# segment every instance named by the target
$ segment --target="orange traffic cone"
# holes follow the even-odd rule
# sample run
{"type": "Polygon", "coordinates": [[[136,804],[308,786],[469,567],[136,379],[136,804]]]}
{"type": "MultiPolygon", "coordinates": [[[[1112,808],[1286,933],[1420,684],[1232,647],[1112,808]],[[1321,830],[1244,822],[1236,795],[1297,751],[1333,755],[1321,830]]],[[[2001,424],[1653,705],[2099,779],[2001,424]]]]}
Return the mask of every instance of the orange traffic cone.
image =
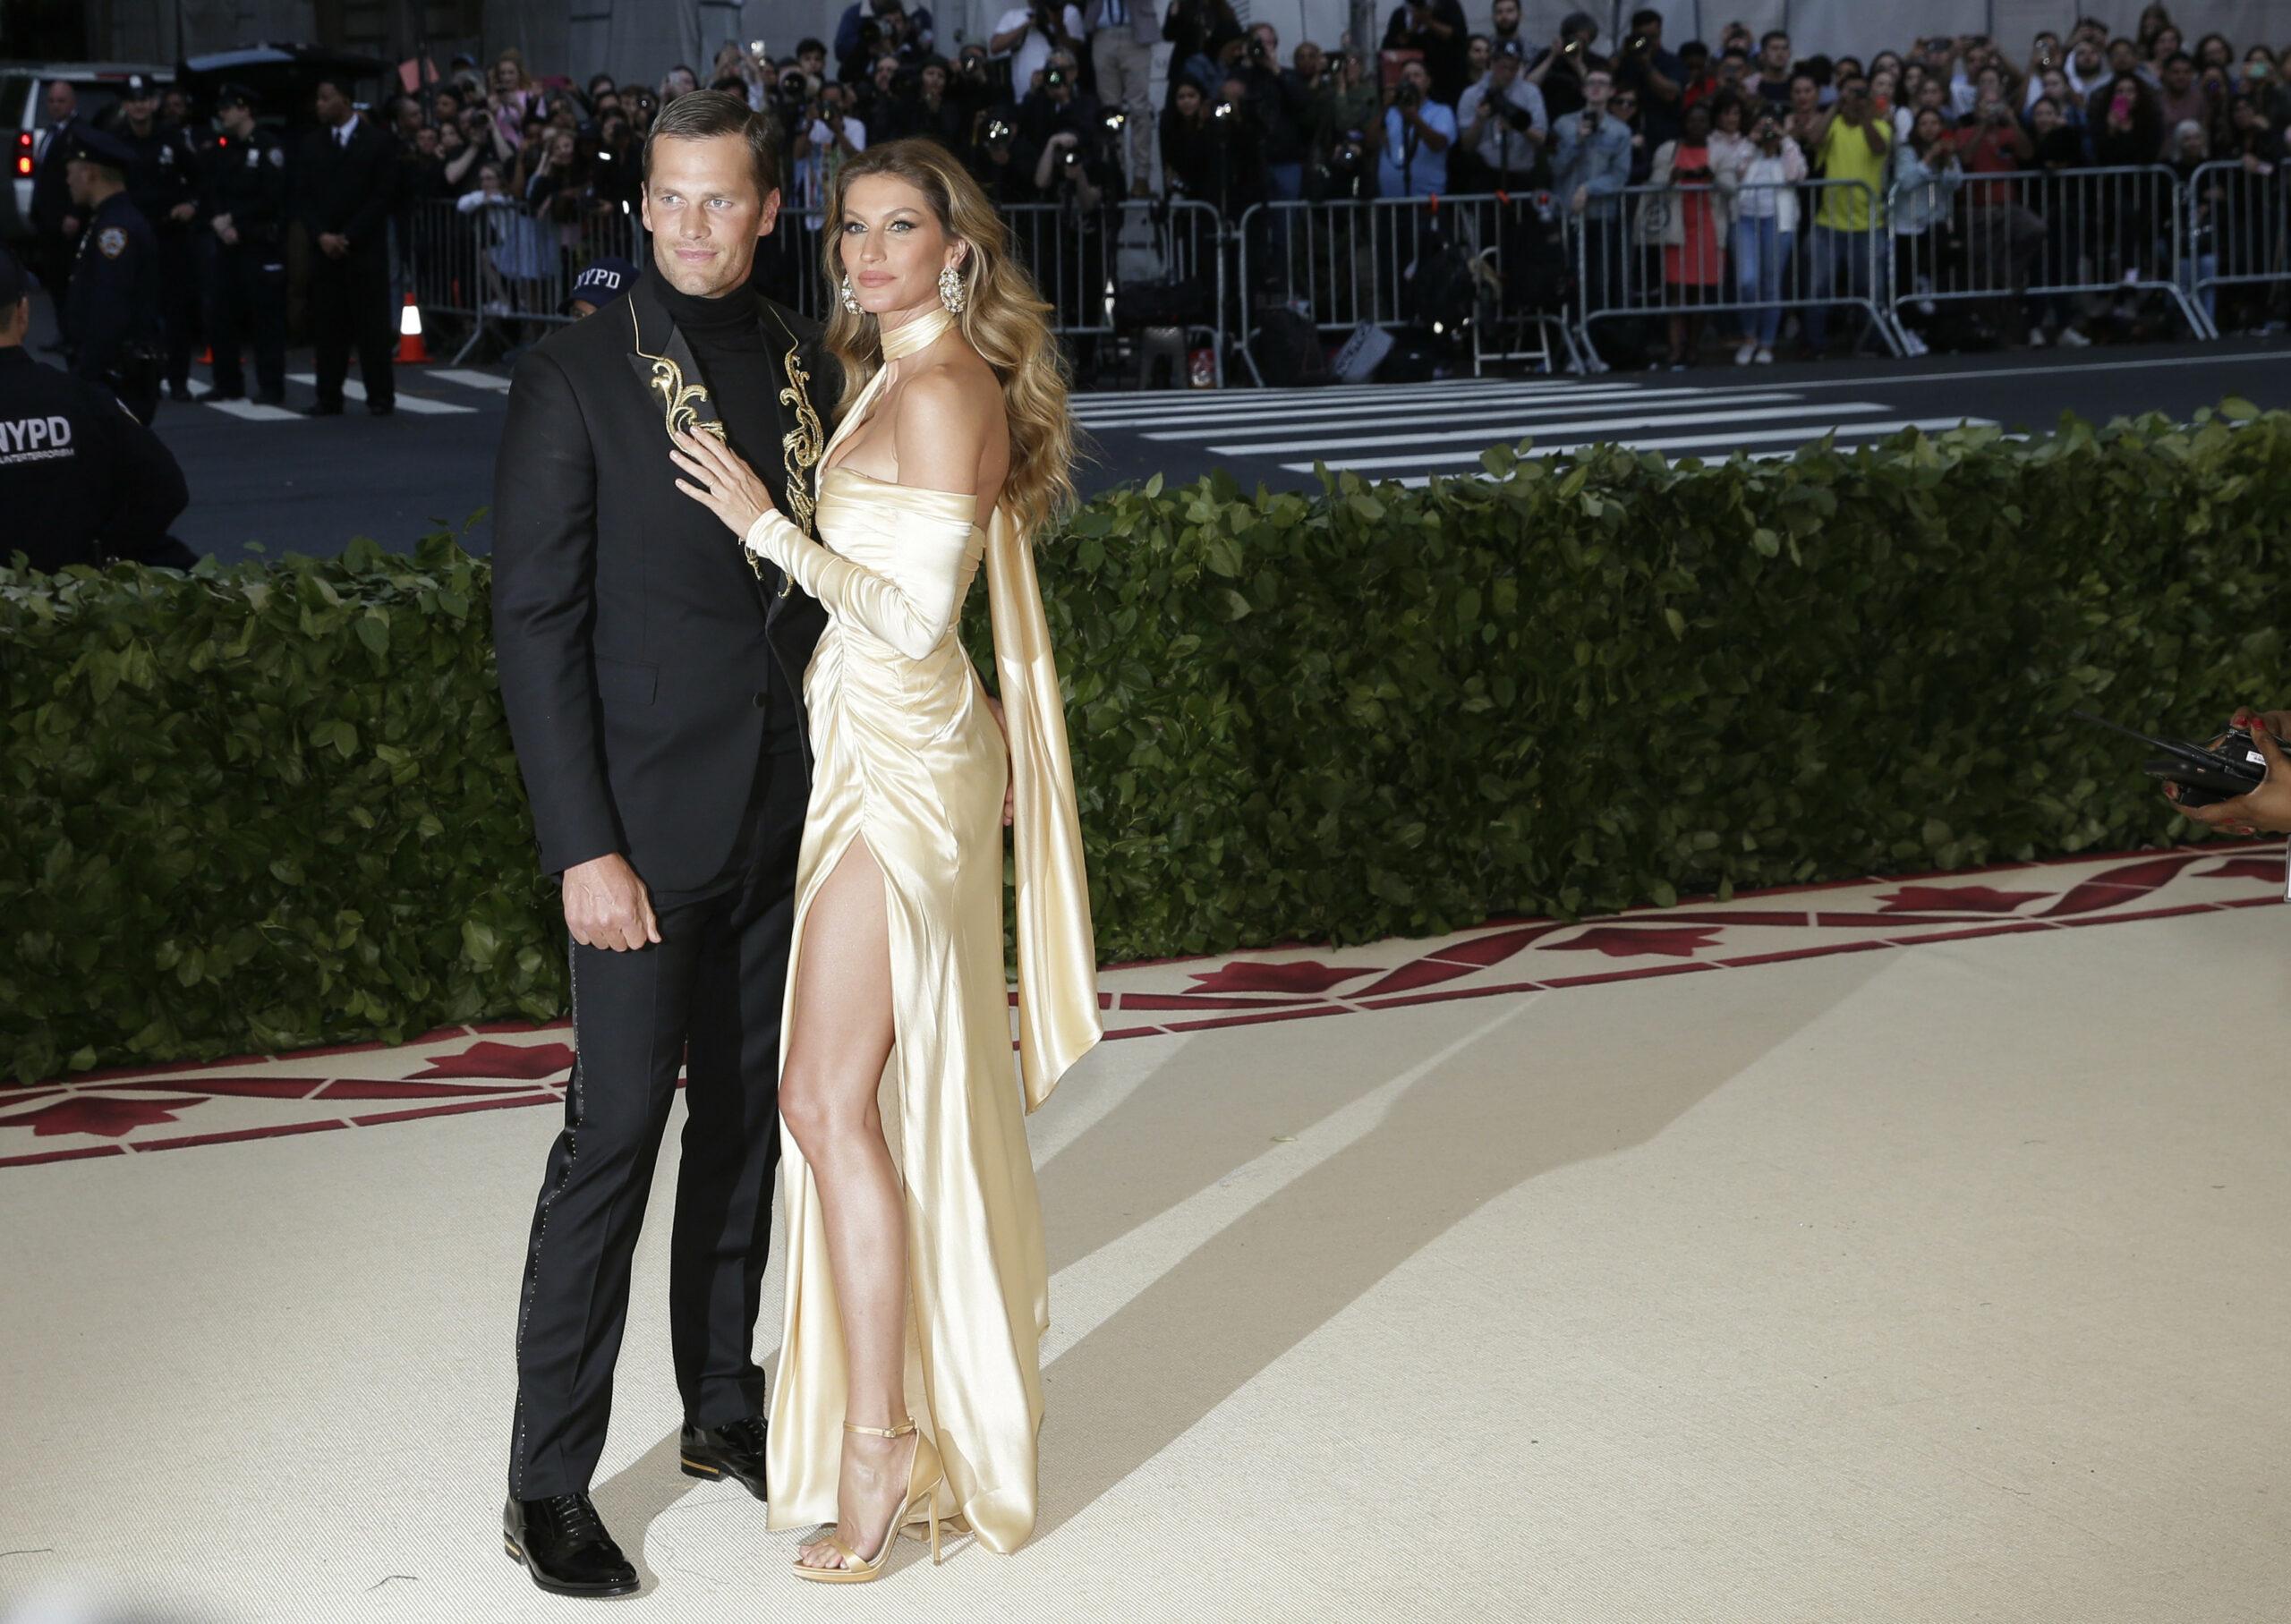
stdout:
{"type": "Polygon", "coordinates": [[[430,360],[424,343],[421,313],[413,293],[409,292],[405,296],[401,316],[400,331],[401,335],[395,358],[396,364],[427,364],[430,360]]]}

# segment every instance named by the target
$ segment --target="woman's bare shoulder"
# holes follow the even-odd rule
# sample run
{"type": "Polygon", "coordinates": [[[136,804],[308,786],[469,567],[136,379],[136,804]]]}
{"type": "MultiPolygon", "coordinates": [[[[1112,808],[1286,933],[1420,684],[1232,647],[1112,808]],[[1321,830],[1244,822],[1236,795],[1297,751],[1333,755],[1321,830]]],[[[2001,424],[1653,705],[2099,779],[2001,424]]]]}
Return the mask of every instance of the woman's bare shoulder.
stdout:
{"type": "Polygon", "coordinates": [[[978,356],[958,354],[924,369],[901,385],[894,430],[901,480],[934,489],[967,490],[980,496],[992,494],[984,487],[1000,483],[999,467],[1007,455],[1008,429],[1001,389],[991,369],[978,356]]]}

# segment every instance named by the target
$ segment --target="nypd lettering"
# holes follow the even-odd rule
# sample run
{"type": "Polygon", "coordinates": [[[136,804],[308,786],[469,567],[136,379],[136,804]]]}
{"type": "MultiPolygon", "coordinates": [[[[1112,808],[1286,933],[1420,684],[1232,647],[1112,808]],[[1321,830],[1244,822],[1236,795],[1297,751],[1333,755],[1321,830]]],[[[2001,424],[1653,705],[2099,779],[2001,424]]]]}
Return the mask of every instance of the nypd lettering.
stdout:
{"type": "Polygon", "coordinates": [[[72,425],[68,419],[59,415],[48,415],[0,420],[0,465],[73,456],[72,425]]]}

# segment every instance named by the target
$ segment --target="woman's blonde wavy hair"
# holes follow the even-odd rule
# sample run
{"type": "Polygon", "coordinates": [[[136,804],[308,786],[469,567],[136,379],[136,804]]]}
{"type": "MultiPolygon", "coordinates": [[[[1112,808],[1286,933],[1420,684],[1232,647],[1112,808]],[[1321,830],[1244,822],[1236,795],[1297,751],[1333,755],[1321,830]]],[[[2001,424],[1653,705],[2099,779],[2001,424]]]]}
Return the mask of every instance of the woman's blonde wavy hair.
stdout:
{"type": "Polygon", "coordinates": [[[846,310],[835,294],[845,275],[840,255],[846,196],[852,183],[868,175],[888,175],[905,181],[921,191],[945,234],[969,245],[959,272],[967,295],[957,326],[1001,382],[1010,438],[1009,463],[1001,497],[1026,531],[1040,534],[1075,504],[1074,447],[1063,359],[1046,319],[1052,308],[1040,297],[1027,272],[1011,258],[1007,231],[986,195],[955,157],[932,140],[909,138],[870,147],[847,161],[836,174],[826,208],[823,258],[830,294],[826,343],[841,364],[845,379],[839,416],[882,365],[880,335],[874,317],[846,310]]]}

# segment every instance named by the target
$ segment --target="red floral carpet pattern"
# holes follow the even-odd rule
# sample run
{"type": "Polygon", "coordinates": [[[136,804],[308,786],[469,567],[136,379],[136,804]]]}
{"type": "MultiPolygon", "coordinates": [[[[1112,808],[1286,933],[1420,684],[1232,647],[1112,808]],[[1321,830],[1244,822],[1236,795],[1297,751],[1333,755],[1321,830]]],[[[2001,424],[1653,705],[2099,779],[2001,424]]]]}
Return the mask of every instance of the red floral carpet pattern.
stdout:
{"type": "MultiPolygon", "coordinates": [[[[1334,949],[1300,948],[1111,967],[1100,978],[1109,1039],[1125,1039],[1284,1020],[1372,1013],[1428,1002],[1582,987],[1649,977],[1742,969],[1835,954],[2278,904],[2286,897],[2286,854],[2272,843],[2073,860],[1906,880],[1848,881],[1571,923],[1503,919],[1444,938],[1334,949]]],[[[560,1105],[574,1058],[567,1025],[506,1024],[447,1029],[399,1047],[370,1045],[139,1071],[98,1073],[30,1087],[0,1087],[0,1167],[153,1152],[521,1107],[560,1105]]]]}

